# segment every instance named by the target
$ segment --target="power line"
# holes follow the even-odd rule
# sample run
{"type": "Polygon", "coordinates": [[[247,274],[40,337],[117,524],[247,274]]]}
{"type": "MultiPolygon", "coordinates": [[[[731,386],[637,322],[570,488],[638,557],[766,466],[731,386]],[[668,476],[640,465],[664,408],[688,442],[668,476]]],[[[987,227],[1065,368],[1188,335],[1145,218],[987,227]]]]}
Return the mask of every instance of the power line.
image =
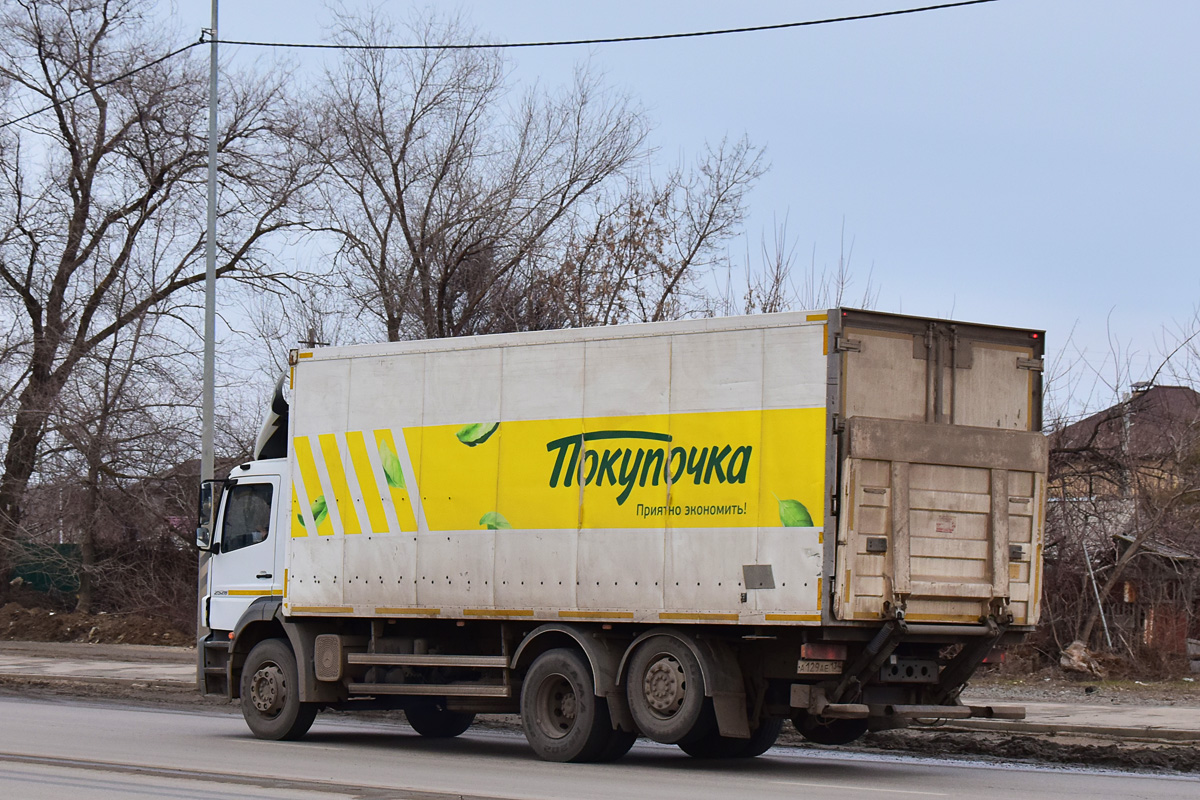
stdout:
{"type": "MultiPolygon", "coordinates": [[[[218,39],[219,44],[267,47],[356,50],[439,50],[506,49],[624,43],[656,41],[770,31],[898,16],[990,3],[997,0],[963,0],[956,2],[831,18],[756,26],[666,34],[571,40],[494,43],[391,45],[355,45],[320,43],[292,43],[218,39]]],[[[164,62],[196,46],[212,42],[202,36],[200,40],[186,45],[145,64],[17,118],[0,123],[0,129],[19,123],[52,109],[57,105],[70,102],[164,62]]]]}
{"type": "Polygon", "coordinates": [[[643,42],[769,31],[897,16],[996,2],[996,0],[963,0],[958,2],[848,16],[757,26],[679,33],[591,39],[497,43],[433,44],[392,45],[364,45],[321,43],[293,43],[218,39],[219,44],[265,47],[355,50],[458,50],[483,49],[507,49],[643,42]]]}
{"type": "Polygon", "coordinates": [[[0,123],[0,129],[13,125],[52,109],[61,104],[68,103],[93,92],[111,85],[168,60],[188,50],[206,42],[196,41],[119,75],[95,85],[68,97],[62,99],[17,118],[0,123]]]}

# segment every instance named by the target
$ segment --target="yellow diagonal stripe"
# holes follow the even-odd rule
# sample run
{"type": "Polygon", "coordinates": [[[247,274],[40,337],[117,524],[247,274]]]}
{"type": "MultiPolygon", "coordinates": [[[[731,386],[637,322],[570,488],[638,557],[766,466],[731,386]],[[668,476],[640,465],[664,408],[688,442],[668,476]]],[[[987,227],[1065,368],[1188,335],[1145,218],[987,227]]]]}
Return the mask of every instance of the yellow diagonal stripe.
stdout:
{"type": "MultiPolygon", "coordinates": [[[[416,520],[407,488],[402,489],[389,486],[390,497],[394,505],[401,531],[413,531],[417,530],[416,520]]],[[[387,429],[374,430],[374,436],[377,448],[381,448],[385,444],[394,452],[399,454],[391,431],[387,429]]]]}
{"type": "Polygon", "coordinates": [[[347,443],[354,472],[363,498],[372,532],[383,533],[388,529],[386,516],[379,491],[378,484],[369,459],[364,436],[361,431],[351,431],[346,434],[347,443]]]}
{"type": "Polygon", "coordinates": [[[307,537],[307,530],[304,526],[302,519],[302,510],[295,487],[293,482],[292,489],[292,502],[290,532],[293,538],[307,537]]]}
{"type": "Polygon", "coordinates": [[[350,492],[335,434],[322,434],[318,438],[328,474],[331,481],[336,504],[329,507],[329,514],[338,513],[342,523],[343,533],[348,534],[361,534],[361,527],[350,492]]]}
{"type": "MultiPolygon", "coordinates": [[[[305,436],[294,437],[293,443],[296,460],[310,505],[316,503],[318,498],[323,498],[328,505],[328,498],[324,498],[324,490],[321,484],[313,456],[309,437],[305,436]]],[[[317,526],[318,535],[332,535],[334,531],[327,515],[317,526]]]]}

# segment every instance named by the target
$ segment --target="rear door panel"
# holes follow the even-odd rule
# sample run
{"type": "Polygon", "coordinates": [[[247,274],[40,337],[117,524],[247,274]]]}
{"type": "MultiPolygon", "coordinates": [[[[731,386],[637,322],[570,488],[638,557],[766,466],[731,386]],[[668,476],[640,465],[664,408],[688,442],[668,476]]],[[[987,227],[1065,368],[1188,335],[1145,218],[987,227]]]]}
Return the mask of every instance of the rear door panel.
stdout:
{"type": "Polygon", "coordinates": [[[834,615],[841,620],[879,620],[903,608],[909,621],[974,622],[998,611],[1011,614],[1016,625],[1036,623],[1047,445],[1040,431],[1040,332],[1008,330],[854,312],[838,338],[844,424],[839,435],[841,509],[836,547],[834,615]]]}

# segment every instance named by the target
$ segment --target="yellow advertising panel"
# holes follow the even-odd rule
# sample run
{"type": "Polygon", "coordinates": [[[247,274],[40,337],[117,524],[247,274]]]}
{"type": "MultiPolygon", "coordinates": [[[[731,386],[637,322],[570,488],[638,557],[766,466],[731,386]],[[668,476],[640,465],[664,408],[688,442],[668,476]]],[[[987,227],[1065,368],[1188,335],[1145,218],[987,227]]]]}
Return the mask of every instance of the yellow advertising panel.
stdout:
{"type": "MultiPolygon", "coordinates": [[[[577,419],[494,422],[406,428],[397,432],[382,428],[370,432],[386,478],[387,496],[379,497],[362,431],[344,433],[351,456],[348,466],[339,460],[334,434],[318,436],[337,502],[327,505],[308,437],[295,437],[297,465],[309,497],[315,497],[313,515],[319,535],[334,533],[325,513],[338,515],[344,533],[362,530],[350,496],[351,486],[365,507],[372,532],[381,532],[382,501],[393,505],[401,531],[417,531],[416,512],[404,472],[410,463],[428,530],[673,528],[760,527],[822,527],[825,448],[823,409],[782,409],[577,419]]],[[[292,535],[307,534],[300,515],[292,535]]]]}
{"type": "Polygon", "coordinates": [[[445,531],[487,528],[564,529],[698,527],[822,527],[826,416],[820,408],[721,412],[670,415],[477,423],[404,429],[405,440],[421,442],[421,452],[410,454],[429,531],[445,531]]]}

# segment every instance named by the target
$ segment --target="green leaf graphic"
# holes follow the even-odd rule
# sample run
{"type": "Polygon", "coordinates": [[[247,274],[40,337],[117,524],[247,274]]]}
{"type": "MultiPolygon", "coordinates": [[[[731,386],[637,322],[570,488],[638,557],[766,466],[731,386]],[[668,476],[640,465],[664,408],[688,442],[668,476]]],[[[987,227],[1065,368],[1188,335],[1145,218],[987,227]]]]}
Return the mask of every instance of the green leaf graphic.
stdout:
{"type": "Polygon", "coordinates": [[[321,523],[325,520],[328,514],[327,505],[325,497],[321,495],[313,502],[311,511],[313,516],[315,526],[319,527],[321,523]]]}
{"type": "Polygon", "coordinates": [[[780,519],[783,526],[788,527],[813,527],[813,521],[809,512],[803,504],[796,500],[788,499],[778,501],[780,519]]]}
{"type": "Polygon", "coordinates": [[[379,446],[379,452],[386,480],[389,487],[397,489],[405,489],[406,487],[402,469],[397,455],[386,441],[380,441],[379,446]]]}
{"type": "Polygon", "coordinates": [[[472,447],[486,442],[498,428],[499,422],[491,423],[476,423],[463,426],[455,435],[462,443],[472,447]]]}
{"type": "Polygon", "coordinates": [[[504,530],[512,528],[511,524],[498,512],[494,511],[483,515],[480,520],[480,524],[490,530],[504,530]]]}
{"type": "Polygon", "coordinates": [[[297,518],[302,527],[306,529],[307,527],[306,525],[302,514],[296,514],[297,518]]]}

